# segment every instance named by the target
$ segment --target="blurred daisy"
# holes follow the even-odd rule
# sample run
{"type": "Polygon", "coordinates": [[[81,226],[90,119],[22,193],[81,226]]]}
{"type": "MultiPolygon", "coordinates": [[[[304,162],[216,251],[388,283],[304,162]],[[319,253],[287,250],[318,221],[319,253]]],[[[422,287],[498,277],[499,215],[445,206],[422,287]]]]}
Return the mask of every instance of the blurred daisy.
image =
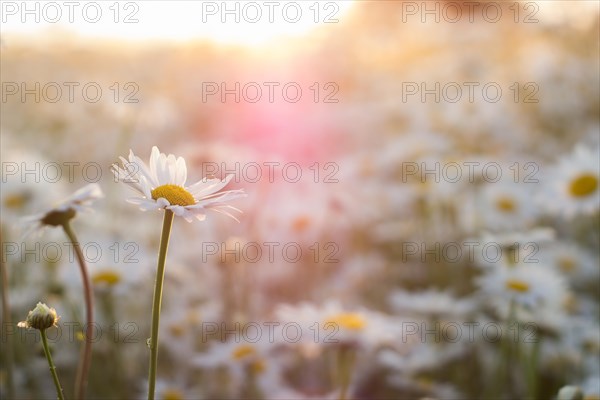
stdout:
{"type": "Polygon", "coordinates": [[[470,243],[469,246],[473,246],[473,256],[477,267],[484,269],[495,269],[499,266],[511,267],[518,263],[529,264],[538,264],[540,261],[539,250],[548,246],[554,240],[555,234],[554,230],[547,228],[536,228],[528,231],[514,232],[499,234],[492,234],[488,232],[483,232],[480,239],[469,239],[464,243],[470,243]]]}
{"type": "Polygon", "coordinates": [[[456,340],[448,341],[450,334],[432,324],[419,324],[414,321],[409,321],[404,329],[401,339],[397,340],[393,347],[383,349],[376,357],[378,364],[389,370],[387,381],[392,386],[406,390],[416,390],[438,398],[464,398],[464,396],[454,395],[447,392],[443,395],[439,391],[440,387],[432,381],[424,379],[422,373],[433,371],[450,362],[464,356],[473,346],[473,337],[466,335],[453,336],[456,340]]]}
{"type": "Polygon", "coordinates": [[[531,194],[527,185],[522,183],[518,183],[508,180],[486,184],[483,189],[481,217],[485,222],[485,226],[489,229],[497,230],[518,229],[526,227],[536,216],[536,209],[531,199],[531,194]]]}
{"type": "Polygon", "coordinates": [[[71,219],[74,218],[77,213],[91,210],[91,206],[94,201],[103,197],[102,191],[98,184],[89,184],[73,193],[72,195],[60,202],[48,211],[32,216],[24,218],[25,226],[23,232],[23,238],[34,232],[40,233],[48,226],[54,227],[63,225],[71,219]]]}
{"type": "Polygon", "coordinates": [[[549,265],[560,274],[568,278],[571,283],[584,285],[591,282],[597,282],[600,275],[600,269],[597,258],[587,250],[574,243],[568,242],[558,242],[546,250],[541,256],[544,263],[549,265]]]}
{"type": "Polygon", "coordinates": [[[4,136],[0,153],[3,165],[0,175],[2,181],[2,189],[0,193],[0,211],[7,228],[11,228],[18,224],[18,220],[24,215],[31,214],[64,197],[67,192],[62,180],[52,182],[47,179],[40,179],[39,175],[32,178],[22,174],[28,169],[32,169],[37,165],[49,165],[50,161],[41,154],[35,152],[23,150],[11,143],[10,137],[7,144],[4,136]]]}
{"type": "MultiPolygon", "coordinates": [[[[321,306],[305,303],[298,306],[282,305],[277,308],[275,313],[279,320],[285,322],[285,326],[294,324],[301,337],[297,342],[305,345],[316,344],[350,344],[369,349],[397,340],[398,327],[396,321],[379,313],[362,308],[350,310],[345,308],[337,301],[329,301],[321,306]]],[[[294,329],[289,329],[289,336],[293,335],[294,329]]],[[[285,337],[285,333],[278,337],[285,337]]]]}
{"type": "Polygon", "coordinates": [[[190,222],[194,219],[205,220],[205,209],[211,209],[237,219],[226,210],[241,211],[236,208],[224,203],[247,195],[241,190],[220,191],[234,176],[229,174],[224,180],[205,178],[189,186],[185,186],[187,178],[187,169],[185,161],[181,156],[177,158],[172,154],[167,155],[159,152],[158,148],[153,146],[148,166],[130,150],[128,161],[121,157],[122,167],[113,163],[112,170],[116,178],[136,191],[139,196],[128,199],[130,203],[137,204],[142,211],[167,209],[172,211],[175,215],[183,217],[186,221],[190,222]]]}
{"type": "Polygon", "coordinates": [[[245,394],[244,390],[250,381],[254,382],[261,394],[270,393],[273,389],[282,388],[279,362],[271,352],[276,346],[264,334],[259,340],[251,342],[243,338],[238,337],[227,342],[213,342],[205,352],[192,358],[191,364],[200,367],[208,369],[216,369],[223,367],[227,370],[231,379],[229,389],[236,393],[228,393],[229,396],[238,396],[245,394]]]}
{"type": "Polygon", "coordinates": [[[577,215],[588,215],[597,211],[600,205],[600,169],[599,165],[600,153],[600,148],[591,149],[580,145],[575,148],[573,153],[561,159],[558,164],[550,172],[547,191],[538,199],[549,211],[569,217],[573,217],[577,215]]]}
{"type": "Polygon", "coordinates": [[[475,305],[472,300],[457,299],[449,293],[435,290],[429,290],[416,293],[412,293],[401,290],[393,292],[390,296],[390,304],[396,311],[406,313],[410,316],[422,316],[434,319],[439,319],[443,317],[460,317],[468,315],[475,309],[475,305]]]}
{"type": "Polygon", "coordinates": [[[478,285],[483,296],[501,309],[508,303],[514,301],[518,304],[531,309],[543,306],[560,307],[566,296],[566,282],[560,275],[549,269],[528,264],[519,264],[511,268],[497,268],[477,280],[478,285]]]}
{"type": "Polygon", "coordinates": [[[513,246],[516,244],[522,245],[534,242],[540,244],[552,241],[555,237],[555,231],[551,228],[535,228],[530,230],[497,234],[494,234],[484,231],[481,236],[481,242],[486,243],[496,243],[504,248],[513,246]]]}
{"type": "MultiPolygon", "coordinates": [[[[183,400],[197,398],[203,398],[203,393],[198,387],[192,386],[186,382],[186,376],[179,375],[174,378],[167,380],[159,379],[156,383],[156,400],[183,400]]],[[[136,398],[140,400],[148,398],[144,393],[140,393],[136,398]]],[[[147,382],[143,382],[144,385],[147,385],[147,382]]]]}

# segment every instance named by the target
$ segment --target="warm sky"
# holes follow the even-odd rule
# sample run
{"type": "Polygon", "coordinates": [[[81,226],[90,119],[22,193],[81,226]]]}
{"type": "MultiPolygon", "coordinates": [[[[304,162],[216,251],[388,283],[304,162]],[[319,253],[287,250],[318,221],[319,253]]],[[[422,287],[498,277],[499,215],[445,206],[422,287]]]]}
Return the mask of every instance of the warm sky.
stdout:
{"type": "MultiPolygon", "coordinates": [[[[2,34],[46,32],[51,29],[94,37],[103,37],[132,40],[141,39],[179,40],[198,39],[208,39],[221,43],[252,45],[262,44],[274,39],[304,35],[319,26],[343,21],[349,9],[360,0],[328,1],[324,0],[274,1],[201,1],[197,0],[179,1],[103,1],[39,1],[33,2],[1,1],[2,34]]],[[[598,11],[598,0],[549,1],[526,2],[528,12],[534,11],[540,21],[550,23],[568,16],[581,25],[581,16],[590,15],[592,10],[598,11]]],[[[412,2],[417,5],[423,2],[412,2]]]]}

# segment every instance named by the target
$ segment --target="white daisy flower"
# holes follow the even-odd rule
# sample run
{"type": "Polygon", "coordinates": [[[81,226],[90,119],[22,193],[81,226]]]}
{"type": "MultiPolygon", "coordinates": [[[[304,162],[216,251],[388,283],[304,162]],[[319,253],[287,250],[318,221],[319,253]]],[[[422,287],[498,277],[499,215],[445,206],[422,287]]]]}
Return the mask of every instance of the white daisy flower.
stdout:
{"type": "Polygon", "coordinates": [[[486,184],[483,189],[481,216],[487,228],[497,231],[509,229],[521,229],[526,227],[535,219],[536,209],[531,199],[531,190],[526,184],[513,182],[509,178],[499,182],[486,184]]]}
{"type": "Polygon", "coordinates": [[[539,200],[550,211],[568,217],[573,217],[577,215],[588,215],[598,211],[600,204],[600,168],[599,164],[600,154],[600,148],[591,149],[580,145],[575,148],[573,153],[561,159],[551,172],[550,177],[552,181],[548,183],[548,189],[539,200]]]}
{"type": "Polygon", "coordinates": [[[593,282],[597,282],[600,275],[600,270],[597,257],[589,251],[573,242],[561,242],[556,243],[548,249],[542,255],[543,262],[553,267],[555,271],[569,279],[574,284],[580,285],[584,286],[593,282]]]}
{"type": "Polygon", "coordinates": [[[501,233],[503,234],[494,234],[484,231],[479,238],[470,238],[464,243],[470,243],[474,248],[473,254],[476,266],[482,269],[494,269],[498,267],[512,267],[515,263],[532,264],[538,264],[540,261],[539,250],[547,248],[552,244],[555,237],[555,230],[548,228],[536,228],[528,231],[501,233]]]}
{"type": "Polygon", "coordinates": [[[392,307],[395,311],[406,313],[410,316],[423,316],[435,319],[439,319],[442,317],[460,317],[468,315],[474,311],[475,305],[473,301],[469,299],[459,299],[447,292],[430,289],[431,290],[413,293],[402,290],[397,290],[390,295],[389,300],[392,307]]]}
{"type": "Polygon", "coordinates": [[[22,237],[25,237],[34,232],[41,233],[47,226],[61,226],[75,216],[77,212],[91,211],[91,204],[96,200],[104,197],[102,190],[98,184],[94,183],[85,186],[47,211],[22,219],[25,224],[22,237]]]}
{"type": "Polygon", "coordinates": [[[513,232],[513,231],[505,233],[492,233],[485,231],[481,234],[481,243],[496,243],[503,248],[515,246],[515,244],[522,245],[530,243],[536,243],[541,244],[550,242],[555,239],[556,233],[552,228],[541,227],[537,227],[530,230],[513,232]]]}
{"type": "Polygon", "coordinates": [[[205,178],[189,186],[185,186],[187,178],[187,169],[185,161],[181,156],[177,158],[172,154],[167,155],[159,152],[158,148],[153,146],[148,166],[130,150],[129,161],[120,156],[122,167],[113,163],[112,170],[116,178],[136,191],[139,196],[126,200],[133,204],[137,204],[142,211],[167,209],[172,211],[175,215],[183,217],[186,221],[190,222],[195,218],[199,220],[205,220],[205,210],[212,209],[238,220],[226,210],[241,211],[236,208],[225,203],[231,200],[246,196],[243,190],[220,191],[232,180],[233,175],[229,175],[223,180],[205,178]]]}
{"type": "Polygon", "coordinates": [[[243,338],[235,338],[226,342],[212,342],[204,353],[196,355],[191,358],[191,364],[204,369],[215,370],[223,366],[227,370],[230,378],[228,390],[233,391],[228,396],[240,396],[248,378],[252,379],[262,393],[269,393],[271,388],[282,388],[280,372],[282,368],[277,357],[273,354],[276,344],[270,342],[267,337],[262,337],[257,341],[249,341],[243,338]]]}
{"type": "MultiPolygon", "coordinates": [[[[320,306],[307,303],[303,303],[297,306],[287,305],[281,305],[276,308],[275,316],[286,325],[294,323],[301,337],[297,344],[304,346],[327,344],[350,344],[359,346],[360,348],[373,349],[379,346],[391,343],[397,340],[399,331],[396,320],[380,313],[362,308],[354,309],[348,309],[344,307],[337,301],[331,300],[320,306]]],[[[286,337],[284,332],[280,337],[286,337]]]]}
{"type": "Polygon", "coordinates": [[[477,283],[484,298],[491,300],[499,309],[503,309],[511,301],[530,309],[534,310],[538,307],[560,308],[567,294],[565,279],[550,269],[535,265],[519,263],[511,268],[498,268],[477,279],[477,283]]]}

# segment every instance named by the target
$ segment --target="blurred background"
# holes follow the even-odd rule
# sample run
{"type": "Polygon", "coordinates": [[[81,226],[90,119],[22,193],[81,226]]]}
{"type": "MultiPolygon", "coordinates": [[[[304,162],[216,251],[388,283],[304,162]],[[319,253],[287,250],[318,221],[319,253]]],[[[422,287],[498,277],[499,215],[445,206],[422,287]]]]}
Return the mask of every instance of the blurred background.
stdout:
{"type": "Polygon", "coordinates": [[[162,315],[158,395],[163,399],[256,399],[555,398],[563,385],[577,385],[588,399],[600,398],[599,146],[600,142],[599,6],[596,1],[428,2],[346,0],[305,2],[120,1],[116,2],[3,2],[1,47],[2,237],[3,297],[0,390],[2,398],[55,398],[38,334],[14,328],[40,300],[57,309],[62,318],[49,341],[67,397],[71,397],[84,321],[81,278],[62,231],[49,229],[40,236],[21,238],[22,218],[42,211],[86,184],[98,181],[105,195],[90,214],[79,214],[73,224],[85,249],[95,290],[98,329],[88,391],[89,398],[145,398],[151,302],[162,216],[124,202],[132,193],[114,179],[108,167],[131,150],[147,162],[152,145],[186,159],[189,184],[204,177],[234,175],[228,189],[243,188],[249,196],[232,204],[243,211],[239,223],[215,212],[199,223],[175,219],[168,259],[162,315]]]}

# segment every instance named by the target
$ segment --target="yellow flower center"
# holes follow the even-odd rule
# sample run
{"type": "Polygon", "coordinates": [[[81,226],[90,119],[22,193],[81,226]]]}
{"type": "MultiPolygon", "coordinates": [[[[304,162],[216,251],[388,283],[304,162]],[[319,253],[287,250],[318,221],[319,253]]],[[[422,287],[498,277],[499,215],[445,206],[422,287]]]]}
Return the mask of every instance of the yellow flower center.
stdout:
{"type": "Polygon", "coordinates": [[[330,324],[334,324],[349,330],[361,330],[365,327],[366,323],[365,319],[360,314],[356,313],[341,313],[329,319],[326,323],[330,324]]]}
{"type": "Polygon", "coordinates": [[[514,279],[510,279],[506,281],[506,287],[511,290],[522,293],[527,292],[528,292],[530,288],[529,284],[520,280],[514,279]]]}
{"type": "Polygon", "coordinates": [[[266,365],[263,359],[254,362],[250,365],[250,369],[252,373],[256,374],[260,374],[264,372],[266,368],[266,365]]]}
{"type": "Polygon", "coordinates": [[[517,206],[516,202],[512,199],[507,197],[501,197],[496,201],[496,205],[497,209],[501,211],[501,212],[508,213],[514,212],[516,210],[517,206]]]}
{"type": "Polygon", "coordinates": [[[19,209],[26,205],[30,199],[31,195],[28,193],[19,193],[17,194],[10,194],[5,197],[4,202],[5,207],[12,209],[19,209]]]}
{"type": "Polygon", "coordinates": [[[248,357],[256,354],[256,349],[251,345],[242,345],[238,347],[233,351],[232,356],[234,360],[241,360],[248,357]]]}
{"type": "Polygon", "coordinates": [[[122,276],[118,272],[110,270],[104,270],[106,271],[101,271],[97,273],[93,276],[92,280],[94,284],[105,284],[109,286],[112,286],[120,282],[122,276]]]}
{"type": "Polygon", "coordinates": [[[156,200],[160,198],[164,198],[172,205],[187,206],[195,204],[196,202],[194,198],[186,189],[182,187],[177,185],[168,184],[166,185],[162,185],[152,190],[151,193],[152,199],[156,200]]]}
{"type": "Polygon", "coordinates": [[[184,336],[185,332],[185,327],[181,324],[174,323],[169,326],[169,332],[175,337],[180,337],[184,336]]]}
{"type": "Polygon", "coordinates": [[[575,269],[576,269],[577,265],[576,261],[574,259],[567,257],[563,257],[558,260],[558,265],[561,270],[565,272],[571,272],[575,269]]]}
{"type": "Polygon", "coordinates": [[[571,181],[569,188],[570,194],[576,197],[585,197],[590,195],[596,191],[598,187],[598,177],[595,175],[587,173],[589,174],[583,174],[577,177],[571,181]]]}
{"type": "Polygon", "coordinates": [[[168,389],[162,392],[162,399],[165,400],[183,400],[184,398],[184,394],[180,391],[176,389],[168,389]]]}

